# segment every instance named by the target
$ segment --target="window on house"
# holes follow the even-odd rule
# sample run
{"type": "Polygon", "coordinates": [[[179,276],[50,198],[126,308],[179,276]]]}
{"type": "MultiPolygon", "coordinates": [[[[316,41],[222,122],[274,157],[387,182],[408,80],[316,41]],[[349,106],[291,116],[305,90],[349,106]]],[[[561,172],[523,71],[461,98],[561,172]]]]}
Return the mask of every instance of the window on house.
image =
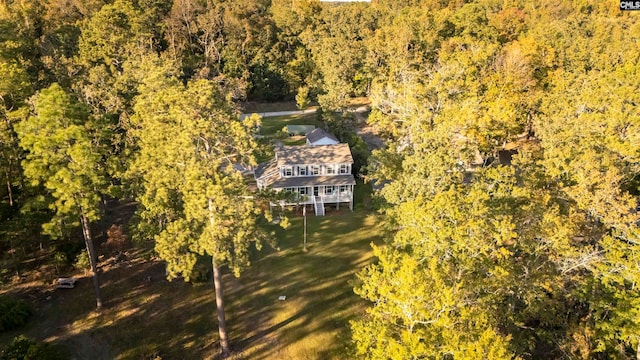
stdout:
{"type": "Polygon", "coordinates": [[[327,165],[326,168],[326,174],[332,175],[330,174],[335,174],[335,167],[332,165],[327,165]]]}
{"type": "Polygon", "coordinates": [[[312,165],[310,171],[312,176],[313,175],[319,175],[320,171],[320,169],[318,165],[312,165]]]}
{"type": "Polygon", "coordinates": [[[344,193],[348,192],[349,188],[347,185],[341,185],[339,189],[340,193],[344,193]]]}
{"type": "Polygon", "coordinates": [[[335,188],[334,186],[325,186],[325,195],[333,195],[335,188]]]}
{"type": "Polygon", "coordinates": [[[344,164],[341,164],[339,169],[339,173],[342,174],[347,174],[348,172],[348,165],[344,164]]]}
{"type": "Polygon", "coordinates": [[[285,177],[286,176],[293,176],[293,168],[291,167],[285,167],[283,171],[285,177]]]}
{"type": "Polygon", "coordinates": [[[307,166],[300,166],[299,169],[299,175],[302,176],[307,176],[308,174],[308,170],[307,166]]]}
{"type": "Polygon", "coordinates": [[[306,195],[308,194],[308,190],[307,187],[300,187],[299,190],[299,194],[302,195],[306,195]]]}
{"type": "Polygon", "coordinates": [[[283,188],[283,191],[287,192],[291,192],[291,193],[295,192],[295,188],[291,187],[285,187],[287,188],[283,188]]]}

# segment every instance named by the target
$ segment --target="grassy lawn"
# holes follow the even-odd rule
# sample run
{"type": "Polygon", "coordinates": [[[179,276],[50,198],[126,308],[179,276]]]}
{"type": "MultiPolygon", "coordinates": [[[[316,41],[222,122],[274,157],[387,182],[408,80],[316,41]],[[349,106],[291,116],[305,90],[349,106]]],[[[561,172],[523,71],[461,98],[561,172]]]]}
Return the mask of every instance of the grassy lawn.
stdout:
{"type": "MultiPolygon", "coordinates": [[[[227,320],[234,353],[232,359],[305,359],[350,358],[348,321],[363,311],[365,304],[352,290],[356,272],[372,260],[370,242],[378,242],[381,231],[378,217],[363,210],[352,212],[342,208],[339,213],[329,211],[325,217],[308,216],[308,252],[302,252],[302,217],[293,217],[291,227],[286,231],[276,228],[279,250],[267,247],[257,254],[252,266],[238,279],[227,273],[224,277],[227,320]],[[284,302],[277,299],[282,295],[287,297],[284,302]]],[[[19,334],[60,343],[68,347],[75,359],[149,359],[158,354],[164,359],[212,359],[219,350],[212,283],[190,284],[177,279],[170,283],[164,279],[164,266],[158,259],[146,258],[141,251],[131,251],[127,261],[118,263],[102,262],[102,287],[105,309],[99,313],[94,311],[95,303],[90,278],[81,278],[75,289],[57,290],[39,280],[0,287],[0,293],[21,297],[33,304],[35,312],[27,327],[17,331],[0,334],[0,347],[19,334]]]]}
{"type": "Polygon", "coordinates": [[[290,101],[286,102],[275,102],[271,103],[251,102],[247,102],[242,105],[242,111],[246,113],[276,112],[281,111],[292,111],[299,110],[297,106],[295,101],[290,101]]]}
{"type": "Polygon", "coordinates": [[[273,159],[273,143],[280,142],[286,146],[303,145],[306,143],[306,136],[288,136],[282,133],[282,129],[287,125],[313,125],[316,127],[323,127],[323,123],[318,118],[317,114],[298,114],[294,115],[283,116],[263,118],[260,133],[264,137],[260,140],[263,145],[263,150],[256,154],[256,159],[259,163],[273,159]]]}
{"type": "MultiPolygon", "coordinates": [[[[278,112],[279,111],[292,111],[299,110],[297,106],[295,101],[290,101],[286,102],[275,102],[271,103],[251,102],[247,102],[242,105],[242,111],[246,113],[278,112]]],[[[370,104],[369,98],[365,97],[357,97],[349,99],[348,104],[349,107],[356,107],[370,104]]],[[[312,108],[318,105],[314,103],[309,107],[312,108]]]]}
{"type": "Polygon", "coordinates": [[[318,118],[318,114],[306,114],[302,115],[293,115],[263,118],[261,128],[260,134],[264,136],[270,136],[274,135],[279,132],[287,125],[313,125],[317,127],[322,127],[322,122],[318,118]]]}
{"type": "Polygon", "coordinates": [[[280,141],[285,145],[288,146],[305,145],[306,143],[306,137],[304,136],[290,136],[286,138],[284,138],[280,141]]]}
{"type": "Polygon", "coordinates": [[[353,359],[350,349],[350,335],[347,322],[364,311],[365,302],[352,292],[356,272],[371,261],[370,243],[379,240],[378,218],[363,212],[352,213],[348,209],[323,217],[307,216],[308,252],[303,252],[303,231],[301,218],[295,218],[286,233],[279,231],[280,250],[254,263],[242,278],[230,280],[233,285],[227,292],[229,314],[248,314],[254,321],[234,320],[235,316],[230,317],[231,322],[240,326],[233,326],[231,338],[241,339],[242,351],[236,358],[243,359],[353,359]],[[287,297],[285,301],[276,300],[282,295],[287,297]]]}
{"type": "Polygon", "coordinates": [[[351,107],[357,107],[366,105],[370,105],[370,99],[367,97],[357,97],[353,98],[350,98],[348,102],[348,106],[351,107]]]}

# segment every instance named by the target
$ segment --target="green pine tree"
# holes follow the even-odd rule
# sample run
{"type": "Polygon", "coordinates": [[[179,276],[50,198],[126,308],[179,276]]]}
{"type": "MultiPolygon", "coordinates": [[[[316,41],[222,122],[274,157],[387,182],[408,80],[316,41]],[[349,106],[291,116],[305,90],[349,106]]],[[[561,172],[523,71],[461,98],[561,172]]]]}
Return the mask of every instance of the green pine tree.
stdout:
{"type": "Polygon", "coordinates": [[[212,261],[220,343],[223,354],[229,354],[230,348],[226,329],[221,269],[227,265],[237,276],[248,263],[248,252],[251,242],[259,246],[265,235],[258,227],[256,222],[259,214],[240,173],[231,168],[234,163],[253,163],[252,153],[256,146],[252,134],[256,127],[255,117],[240,121],[231,109],[215,83],[204,80],[193,82],[186,87],[173,78],[166,79],[161,71],[145,83],[137,100],[133,120],[139,152],[130,169],[130,176],[138,180],[141,191],[138,198],[142,207],[139,215],[143,220],[140,229],[152,228],[159,256],[166,261],[169,279],[182,275],[188,281],[198,256],[209,255],[212,261]]]}
{"type": "Polygon", "coordinates": [[[48,88],[41,91],[34,99],[34,114],[18,124],[15,128],[20,140],[20,145],[27,153],[26,158],[23,162],[24,173],[34,186],[42,185],[54,200],[49,206],[55,211],[55,217],[48,223],[43,225],[44,232],[52,236],[60,236],[62,231],[61,224],[81,224],[85,242],[90,261],[98,310],[102,305],[96,259],[91,233],[91,222],[99,220],[101,195],[106,186],[103,158],[104,150],[101,145],[100,131],[89,116],[86,107],[77,101],[57,84],[53,84],[48,88]]]}

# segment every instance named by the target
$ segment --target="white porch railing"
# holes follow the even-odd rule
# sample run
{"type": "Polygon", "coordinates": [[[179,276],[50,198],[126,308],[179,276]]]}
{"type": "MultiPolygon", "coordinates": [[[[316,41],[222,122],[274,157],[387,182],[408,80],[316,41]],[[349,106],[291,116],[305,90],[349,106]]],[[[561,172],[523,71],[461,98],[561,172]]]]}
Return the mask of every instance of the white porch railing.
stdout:
{"type": "Polygon", "coordinates": [[[324,203],[347,203],[352,201],[352,192],[348,192],[343,192],[339,194],[332,195],[326,194],[322,194],[314,196],[315,195],[305,195],[305,200],[298,201],[294,202],[286,202],[282,204],[289,205],[303,204],[312,205],[318,202],[313,198],[317,197],[324,203]]]}
{"type": "Polygon", "coordinates": [[[293,202],[286,202],[282,200],[277,203],[272,203],[272,205],[284,206],[301,205],[313,205],[315,210],[316,216],[325,216],[325,204],[339,204],[348,203],[348,206],[351,210],[353,206],[352,199],[353,201],[353,192],[347,191],[333,194],[305,195],[304,200],[293,202]]]}
{"type": "Polygon", "coordinates": [[[320,195],[323,201],[323,202],[327,203],[350,202],[352,201],[352,192],[348,191],[349,192],[345,192],[330,194],[324,194],[320,195]]]}

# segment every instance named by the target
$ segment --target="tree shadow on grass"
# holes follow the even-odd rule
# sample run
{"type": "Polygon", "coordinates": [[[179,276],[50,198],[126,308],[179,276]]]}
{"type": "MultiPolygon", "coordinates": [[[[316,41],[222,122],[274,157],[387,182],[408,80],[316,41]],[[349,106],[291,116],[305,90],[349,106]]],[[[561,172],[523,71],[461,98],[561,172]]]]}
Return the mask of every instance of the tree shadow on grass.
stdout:
{"type": "Polygon", "coordinates": [[[164,359],[184,359],[186,354],[193,354],[195,358],[203,358],[217,351],[217,334],[215,320],[211,314],[215,313],[215,303],[211,284],[193,285],[179,281],[169,282],[164,279],[164,264],[159,261],[137,261],[108,269],[102,273],[102,293],[106,306],[99,312],[95,312],[95,297],[90,277],[81,278],[76,288],[50,292],[46,298],[38,299],[34,302],[36,311],[31,325],[19,332],[39,339],[54,341],[67,347],[74,359],[146,359],[158,354],[164,359]]]}
{"type": "MultiPolygon", "coordinates": [[[[379,239],[375,224],[363,213],[354,213],[341,218],[308,218],[310,252],[302,253],[302,218],[293,219],[290,231],[278,233],[280,250],[267,251],[254,257],[253,265],[239,279],[226,272],[223,279],[230,339],[236,359],[307,358],[350,358],[343,352],[348,343],[348,322],[363,309],[364,302],[352,291],[354,274],[371,260],[370,243],[379,239]],[[282,295],[288,296],[284,302],[277,299],[282,295]]],[[[219,350],[213,286],[209,283],[192,285],[179,280],[169,282],[165,280],[164,264],[157,260],[145,260],[139,255],[131,256],[129,261],[104,267],[101,276],[105,309],[95,313],[95,299],[90,277],[82,278],[75,289],[48,292],[34,301],[38,309],[28,328],[21,332],[33,337],[66,345],[75,359],[147,359],[159,354],[164,360],[191,358],[195,359],[216,358],[219,350]]]]}
{"type": "MultiPolygon", "coordinates": [[[[364,309],[365,302],[352,291],[356,272],[371,261],[370,243],[379,240],[379,233],[371,230],[376,224],[364,223],[369,219],[361,214],[355,214],[338,221],[332,218],[315,218],[309,225],[329,232],[315,238],[310,243],[311,252],[305,253],[299,251],[302,245],[291,233],[280,243],[281,251],[256,261],[243,277],[227,281],[228,310],[232,317],[241,317],[236,322],[230,321],[232,339],[236,342],[237,358],[263,359],[285,357],[325,358],[331,354],[331,358],[349,358],[345,349],[350,342],[348,334],[348,322],[364,309]],[[277,300],[280,295],[288,296],[285,301],[277,300]],[[364,233],[358,234],[358,230],[365,228],[364,233]]],[[[300,230],[299,219],[294,219],[291,230],[300,230]]]]}

